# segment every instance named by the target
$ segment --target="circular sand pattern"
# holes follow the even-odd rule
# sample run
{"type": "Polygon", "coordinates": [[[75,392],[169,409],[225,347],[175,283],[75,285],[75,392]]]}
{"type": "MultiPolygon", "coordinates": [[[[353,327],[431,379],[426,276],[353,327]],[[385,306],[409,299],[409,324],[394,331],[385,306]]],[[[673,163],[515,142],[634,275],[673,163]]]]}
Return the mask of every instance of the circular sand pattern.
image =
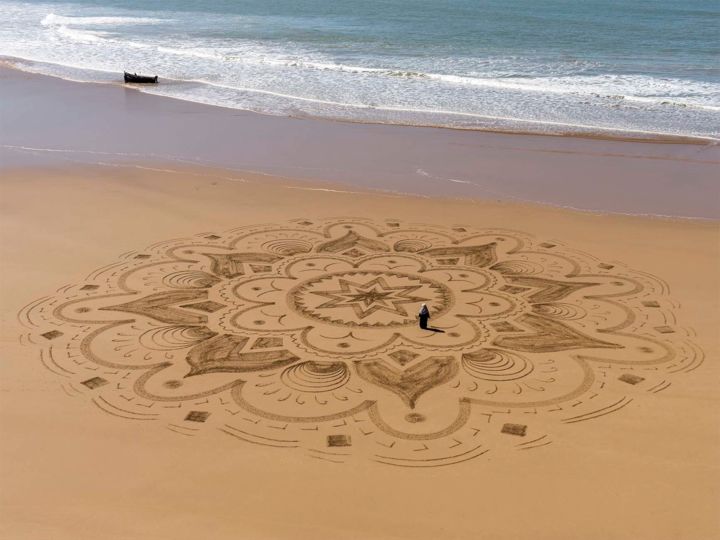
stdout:
{"type": "Polygon", "coordinates": [[[144,347],[154,350],[163,350],[184,349],[199,343],[215,335],[216,334],[207,328],[202,326],[180,325],[173,325],[150,329],[139,336],[139,344],[144,347]]]}
{"type": "Polygon", "coordinates": [[[688,338],[692,333],[678,324],[667,286],[657,277],[565,247],[557,240],[539,240],[515,231],[438,226],[347,218],[327,220],[303,219],[276,225],[251,226],[156,244],[91,273],[85,280],[27,305],[18,316],[29,329],[20,339],[38,350],[39,360],[61,380],[64,393],[82,398],[113,418],[156,423],[185,436],[196,436],[208,429],[219,430],[241,443],[266,447],[270,451],[301,449],[313,458],[339,464],[358,457],[402,467],[436,467],[460,463],[493,453],[542,448],[550,451],[573,431],[557,427],[612,418],[650,393],[667,391],[675,377],[700,366],[703,352],[688,338]],[[430,329],[419,329],[415,318],[422,302],[431,309],[430,329]]]}
{"type": "Polygon", "coordinates": [[[396,272],[362,272],[354,271],[321,276],[302,283],[288,294],[290,307],[311,319],[344,326],[375,327],[404,326],[417,324],[416,312],[418,304],[427,303],[433,306],[436,316],[441,316],[450,308],[452,296],[450,290],[438,282],[415,275],[403,274],[396,272]]]}
{"type": "Polygon", "coordinates": [[[292,365],[285,369],[281,375],[281,379],[286,386],[300,392],[309,392],[314,393],[323,392],[327,392],[338,389],[346,384],[350,376],[347,366],[342,362],[321,362],[310,361],[292,365]]]}
{"type": "Polygon", "coordinates": [[[487,348],[471,353],[464,354],[461,361],[463,369],[470,375],[478,379],[489,381],[501,381],[518,380],[527,377],[533,371],[534,367],[532,363],[522,356],[507,351],[497,350],[487,348]]]}
{"type": "Polygon", "coordinates": [[[193,270],[186,270],[167,274],[163,279],[163,283],[170,288],[185,288],[189,289],[198,288],[205,288],[210,287],[220,281],[215,277],[205,272],[193,270]]]}

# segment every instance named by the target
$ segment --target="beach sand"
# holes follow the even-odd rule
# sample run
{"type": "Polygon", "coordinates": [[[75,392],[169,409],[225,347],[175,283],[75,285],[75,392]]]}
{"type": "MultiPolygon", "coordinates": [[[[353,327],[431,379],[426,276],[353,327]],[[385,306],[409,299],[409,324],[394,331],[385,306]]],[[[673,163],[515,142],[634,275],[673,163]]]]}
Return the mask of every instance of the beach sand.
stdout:
{"type": "MultiPolygon", "coordinates": [[[[151,162],[62,165],[40,161],[2,170],[0,185],[2,345],[0,426],[0,537],[31,539],[349,538],[626,539],[708,539],[720,536],[718,367],[720,229],[715,221],[585,213],[534,204],[369,192],[343,178],[296,178],[151,162]],[[515,319],[498,317],[492,327],[455,316],[480,294],[458,281],[488,278],[496,303],[513,303],[515,319]],[[447,330],[429,337],[405,322],[419,297],[432,297],[436,326],[447,330]],[[332,399],[317,386],[343,384],[365,392],[355,412],[322,419],[322,411],[346,411],[358,398],[339,388],[332,399]],[[308,333],[281,330],[282,343],[263,340],[286,317],[305,317],[308,333]],[[470,333],[497,357],[465,354],[462,343],[470,333]],[[363,342],[396,334],[402,347],[369,349],[363,342]],[[369,314],[368,289],[396,299],[369,314]],[[285,381],[296,404],[277,401],[271,391],[285,381]],[[296,257],[316,281],[291,281],[296,257]],[[332,349],[350,324],[356,333],[333,357],[332,349]],[[247,311],[255,295],[269,291],[262,311],[247,311]],[[170,337],[153,332],[169,325],[182,328],[170,337]],[[321,301],[340,308],[328,322],[321,301]],[[170,362],[174,377],[152,378],[170,362]],[[234,333],[252,337],[252,342],[224,337],[234,333]],[[284,275],[274,286],[263,275],[284,275]],[[309,409],[316,422],[302,421],[309,409]]],[[[619,166],[608,156],[608,175],[619,166]]],[[[545,162],[522,163],[529,171],[545,162]]]]}
{"type": "Polygon", "coordinates": [[[717,181],[720,153],[716,140],[696,139],[654,139],[643,142],[595,137],[544,136],[391,125],[348,123],[314,119],[264,115],[151,95],[119,84],[84,84],[0,67],[0,120],[7,129],[0,130],[0,161],[7,167],[47,166],[102,163],[155,163],[170,168],[190,164],[284,176],[315,183],[319,181],[339,183],[359,189],[433,196],[491,199],[520,202],[535,202],[588,211],[720,219],[720,188],[717,181]]]}
{"type": "MultiPolygon", "coordinates": [[[[592,215],[531,206],[314,191],[296,183],[247,175],[247,183],[219,180],[212,171],[165,174],[127,168],[17,172],[3,178],[2,242],[3,354],[2,397],[3,538],[181,538],[206,537],[285,538],[329,536],[341,538],[712,538],[718,534],[717,404],[718,230],[714,223],[592,215]],[[354,215],[382,222],[388,218],[424,223],[521,230],[545,241],[559,241],[608,261],[621,261],[631,267],[663,277],[678,304],[678,324],[695,330],[694,342],[705,351],[707,360],[699,369],[672,377],[672,386],[661,393],[645,393],[619,413],[554,433],[552,445],[527,452],[496,451],[466,463],[434,469],[400,469],[361,459],[343,465],[312,459],[298,452],[243,443],[213,429],[188,438],[155,424],[116,418],[91,405],[87,395],[70,399],[59,385],[67,381],[43,368],[36,346],[19,344],[18,336],[28,332],[15,317],[24,305],[69,284],[82,284],[86,273],[118,260],[118,255],[163,240],[294,218],[314,220],[354,215]]],[[[542,430],[543,417],[532,426],[542,430]]]]}

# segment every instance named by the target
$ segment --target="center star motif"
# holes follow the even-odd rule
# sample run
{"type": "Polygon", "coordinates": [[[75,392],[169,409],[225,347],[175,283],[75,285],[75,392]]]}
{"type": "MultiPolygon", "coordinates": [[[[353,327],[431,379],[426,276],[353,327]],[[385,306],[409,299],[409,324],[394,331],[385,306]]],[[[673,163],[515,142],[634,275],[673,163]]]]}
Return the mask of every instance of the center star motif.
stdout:
{"type": "Polygon", "coordinates": [[[360,320],[378,311],[384,311],[389,313],[406,317],[408,313],[403,304],[423,302],[426,298],[411,295],[411,293],[421,288],[423,285],[390,286],[383,277],[376,277],[366,283],[357,283],[343,279],[338,280],[341,289],[330,291],[312,291],[312,293],[330,299],[315,309],[342,308],[351,308],[360,320]]]}

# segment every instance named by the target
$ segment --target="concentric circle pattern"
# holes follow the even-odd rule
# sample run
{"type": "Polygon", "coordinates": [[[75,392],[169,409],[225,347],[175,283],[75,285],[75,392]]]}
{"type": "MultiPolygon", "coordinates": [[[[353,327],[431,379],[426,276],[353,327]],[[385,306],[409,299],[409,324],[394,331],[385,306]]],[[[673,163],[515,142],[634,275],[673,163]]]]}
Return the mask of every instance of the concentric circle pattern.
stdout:
{"type": "Polygon", "coordinates": [[[342,387],[348,382],[350,375],[349,370],[345,363],[341,362],[322,362],[308,361],[293,365],[285,369],[281,376],[281,380],[289,388],[302,392],[318,393],[336,390],[342,387]]]}
{"type": "Polygon", "coordinates": [[[157,424],[191,438],[209,429],[222,431],[232,440],[277,451],[300,449],[311,457],[335,464],[358,458],[401,467],[440,467],[477,459],[491,452],[538,449],[550,451],[575,431],[564,427],[608,417],[608,422],[648,394],[667,390],[676,376],[699,367],[704,355],[677,320],[667,286],[657,277],[566,247],[558,240],[539,240],[515,231],[438,226],[343,218],[327,220],[301,219],[277,225],[250,226],[155,244],[91,273],[83,282],[60,288],[56,294],[28,304],[18,316],[29,329],[20,339],[38,350],[40,361],[60,378],[66,394],[84,399],[110,417],[157,424]],[[430,327],[421,329],[416,318],[422,303],[430,308],[430,327]]]}
{"type": "Polygon", "coordinates": [[[533,364],[525,358],[517,354],[501,350],[496,350],[488,348],[469,353],[463,355],[461,360],[463,369],[471,376],[480,380],[495,381],[506,381],[522,379],[530,375],[534,368],[533,364]]]}

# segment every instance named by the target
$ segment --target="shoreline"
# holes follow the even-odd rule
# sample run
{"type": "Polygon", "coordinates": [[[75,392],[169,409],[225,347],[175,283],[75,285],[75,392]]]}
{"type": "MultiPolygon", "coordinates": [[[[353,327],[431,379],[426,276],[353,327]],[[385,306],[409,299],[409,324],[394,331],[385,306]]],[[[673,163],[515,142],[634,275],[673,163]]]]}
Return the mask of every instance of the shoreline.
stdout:
{"type": "Polygon", "coordinates": [[[179,163],[177,168],[167,168],[177,164],[170,162],[138,162],[110,163],[96,162],[94,163],[70,163],[50,167],[26,166],[6,169],[7,175],[46,175],[79,173],[83,176],[96,170],[101,176],[104,171],[128,169],[166,176],[178,175],[221,180],[230,183],[246,183],[257,184],[267,182],[280,189],[368,196],[395,199],[425,200],[443,203],[495,204],[523,210],[543,210],[581,216],[638,220],[647,220],[651,222],[717,224],[720,219],[701,217],[611,212],[563,206],[549,202],[516,199],[508,200],[487,198],[483,199],[475,199],[459,197],[448,197],[440,195],[430,196],[409,192],[385,191],[378,189],[364,189],[361,185],[352,190],[348,185],[330,181],[310,181],[251,170],[230,169],[179,163]]]}
{"type": "Polygon", "coordinates": [[[329,182],[350,190],[357,189],[453,199],[521,201],[589,212],[687,218],[720,219],[720,187],[715,179],[720,161],[720,147],[713,145],[618,141],[572,137],[497,134],[488,132],[277,117],[156,96],[118,85],[75,83],[56,78],[0,67],[0,111],[7,128],[0,131],[0,166],[5,169],[74,164],[121,163],[190,165],[237,171],[249,171],[311,182],[329,182]]]}
{"type": "MultiPolygon", "coordinates": [[[[566,137],[582,139],[627,142],[664,144],[716,145],[720,143],[720,138],[702,135],[680,135],[669,133],[598,126],[504,117],[485,116],[476,114],[450,111],[424,111],[428,114],[475,117],[490,120],[496,119],[511,122],[562,127],[567,127],[566,131],[547,131],[471,126],[465,127],[427,123],[389,122],[344,118],[339,118],[308,115],[273,114],[220,104],[208,103],[179,96],[161,95],[145,92],[142,87],[127,84],[121,81],[88,81],[24,68],[17,63],[59,66],[77,70],[113,74],[114,72],[90,68],[82,68],[75,66],[57,63],[44,62],[18,57],[0,55],[0,68],[14,69],[26,73],[82,84],[107,85],[130,89],[147,94],[190,103],[233,111],[241,111],[262,116],[324,121],[364,125],[380,125],[421,128],[428,128],[496,134],[547,137],[566,137]]],[[[176,83],[215,85],[206,81],[183,79],[161,78],[161,81],[172,81],[176,83]]],[[[305,100],[304,98],[289,95],[289,99],[305,100]]],[[[392,111],[396,109],[377,107],[377,110],[392,111]]],[[[411,111],[397,108],[397,112],[411,111]]],[[[370,110],[375,107],[359,107],[370,110]]]]}

